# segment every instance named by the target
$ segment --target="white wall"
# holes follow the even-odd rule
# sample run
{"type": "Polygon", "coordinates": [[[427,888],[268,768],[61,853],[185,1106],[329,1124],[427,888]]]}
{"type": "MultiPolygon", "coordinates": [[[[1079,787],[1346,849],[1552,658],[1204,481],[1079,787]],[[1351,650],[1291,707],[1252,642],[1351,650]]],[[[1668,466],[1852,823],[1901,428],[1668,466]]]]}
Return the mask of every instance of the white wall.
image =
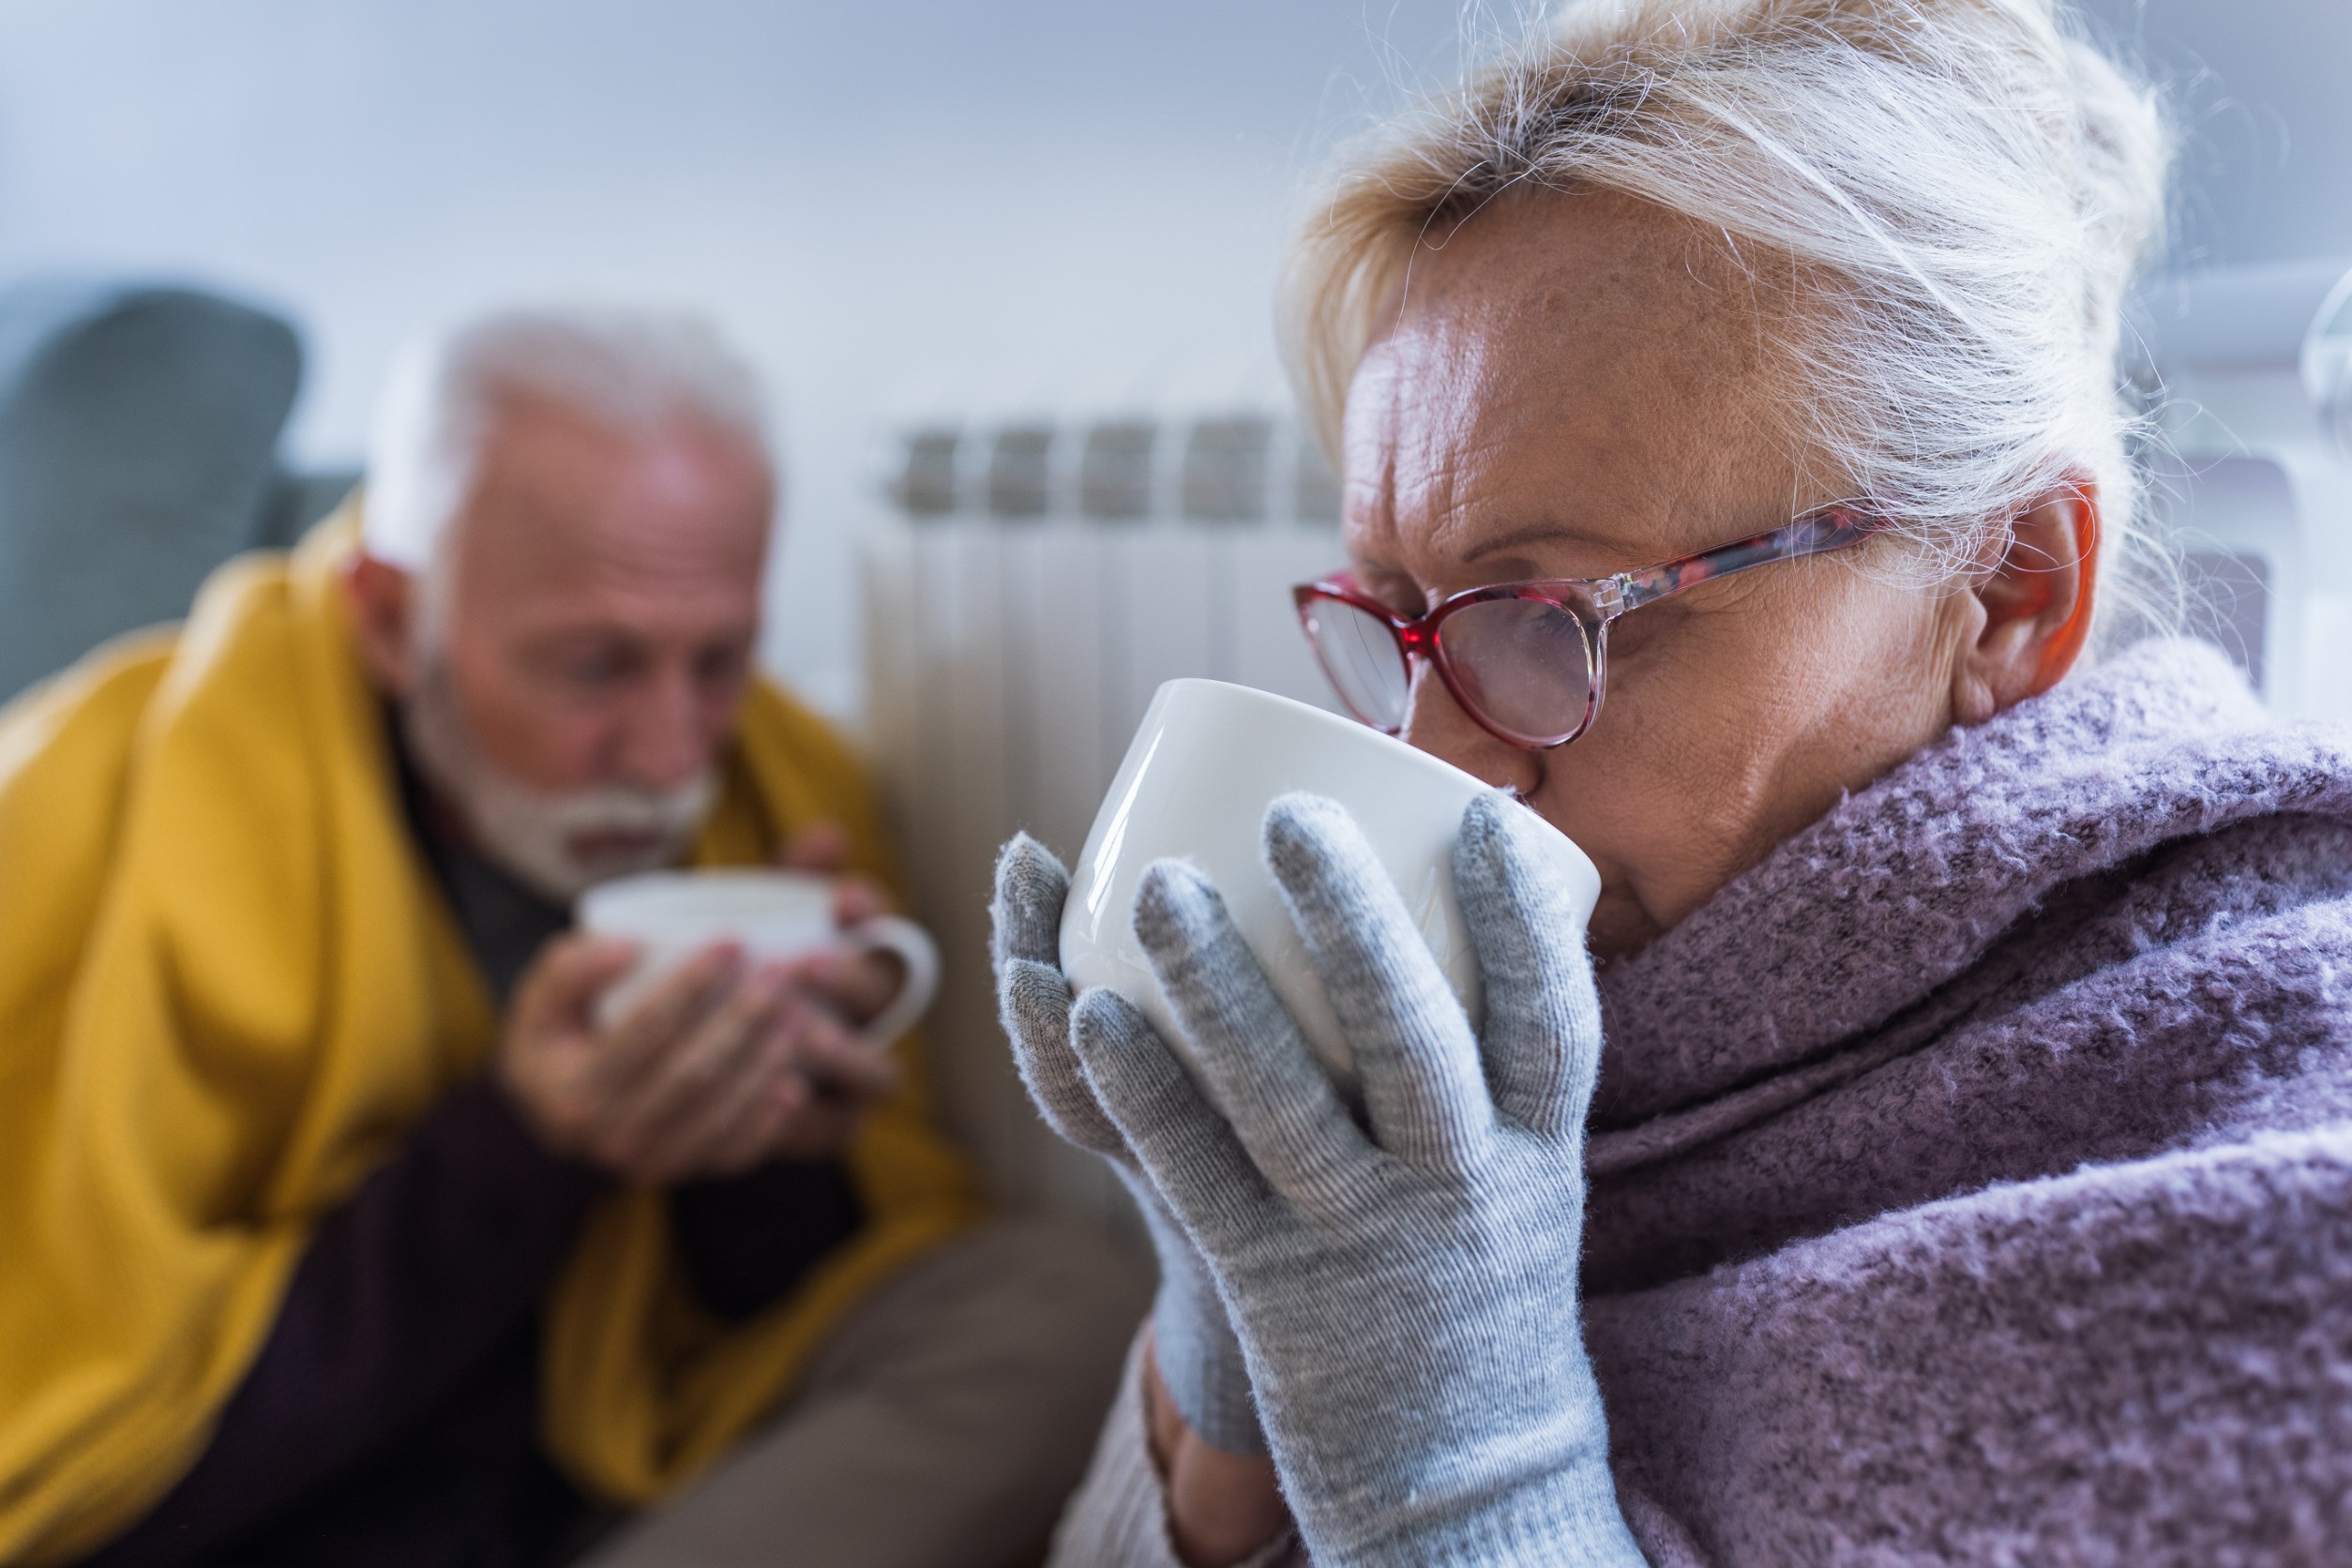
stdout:
{"type": "Polygon", "coordinates": [[[1148,399],[1181,382],[1209,397],[1274,384],[1266,330],[1268,274],[1314,128],[1347,123],[1388,73],[1385,39],[1450,58],[1454,20],[1443,0],[1367,10],[1351,0],[1214,0],[1173,7],[1056,2],[829,5],[800,0],[218,0],[201,7],[153,0],[8,0],[0,7],[0,275],[81,266],[195,274],[287,309],[307,326],[313,369],[293,438],[299,456],[331,461],[357,452],[376,379],[394,343],[415,325],[509,297],[589,294],[689,302],[709,310],[763,368],[778,394],[791,473],[789,547],[778,566],[771,656],[834,705],[853,693],[850,531],[871,486],[874,431],[901,410],[1062,404],[1123,392],[1148,399]]]}
{"type": "MultiPolygon", "coordinates": [[[[1266,329],[1269,273],[1300,172],[1332,135],[1456,55],[1454,0],[915,0],[849,5],[777,0],[0,0],[0,277],[74,266],[190,273],[281,305],[307,325],[314,365],[294,445],[314,460],[353,456],[385,354],[410,327],[503,298],[587,294],[688,301],[709,309],[763,365],[779,393],[792,477],[790,546],[779,565],[771,656],[831,704],[854,691],[850,532],[872,483],[873,432],[905,412],[1248,394],[1274,384],[1266,329]]],[[[2099,0],[2107,20],[2166,70],[2205,69],[2181,95],[2200,147],[2183,257],[2202,261],[2352,250],[2352,7],[2341,0],[2099,0]]]]}
{"type": "Polygon", "coordinates": [[[2345,0],[2084,0],[2098,30],[2148,74],[2163,83],[2183,143],[2171,264],[2184,270],[2321,256],[2352,258],[2352,4],[2345,0]]]}

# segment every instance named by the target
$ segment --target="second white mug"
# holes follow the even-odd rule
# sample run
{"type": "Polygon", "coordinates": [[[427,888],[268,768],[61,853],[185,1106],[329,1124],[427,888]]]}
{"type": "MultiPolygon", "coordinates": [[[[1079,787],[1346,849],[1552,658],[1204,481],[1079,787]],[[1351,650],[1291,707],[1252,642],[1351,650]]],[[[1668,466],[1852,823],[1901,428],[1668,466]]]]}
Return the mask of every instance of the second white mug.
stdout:
{"type": "Polygon", "coordinates": [[[832,879],[807,872],[746,868],[657,872],[619,879],[593,889],[580,900],[579,922],[587,931],[636,941],[644,948],[637,964],[599,1002],[600,1017],[616,1018],[690,956],[722,940],[740,942],[753,962],[792,959],[828,947],[888,951],[899,957],[908,973],[897,998],[860,1033],[867,1044],[886,1045],[918,1022],[936,993],[941,971],[937,946],[920,926],[897,916],[880,916],[841,930],[832,920],[832,879]]]}

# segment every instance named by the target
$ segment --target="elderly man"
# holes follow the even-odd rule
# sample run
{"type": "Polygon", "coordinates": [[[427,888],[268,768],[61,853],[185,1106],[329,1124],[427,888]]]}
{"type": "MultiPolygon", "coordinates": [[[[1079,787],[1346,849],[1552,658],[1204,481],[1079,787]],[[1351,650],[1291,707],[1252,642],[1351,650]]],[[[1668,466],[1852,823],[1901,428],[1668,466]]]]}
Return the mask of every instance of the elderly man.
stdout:
{"type": "Polygon", "coordinates": [[[845,920],[877,907],[889,874],[868,790],[840,742],[752,668],[775,483],[751,379],[703,328],[660,316],[532,311],[482,320],[411,358],[387,399],[364,508],[324,524],[291,556],[234,563],[204,590],[185,628],[99,651],[0,721],[0,1560],[27,1562],[523,1564],[567,1560],[600,1542],[606,1562],[1007,1562],[1035,1552],[1082,1462],[1140,1296],[1098,1246],[1038,1228],[978,1228],[968,1175],[928,1127],[914,1060],[855,1040],[900,981],[882,957],[759,965],[715,947],[609,1020],[598,1001],[635,959],[627,945],[566,933],[571,899],[601,879],[656,867],[771,862],[835,872],[845,920]]]}

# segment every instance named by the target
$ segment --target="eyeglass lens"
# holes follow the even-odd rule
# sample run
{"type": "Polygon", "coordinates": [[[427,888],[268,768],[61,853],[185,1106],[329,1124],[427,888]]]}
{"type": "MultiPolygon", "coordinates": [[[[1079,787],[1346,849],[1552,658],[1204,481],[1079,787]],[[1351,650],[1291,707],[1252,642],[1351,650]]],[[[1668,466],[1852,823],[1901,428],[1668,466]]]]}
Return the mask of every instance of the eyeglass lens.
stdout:
{"type": "Polygon", "coordinates": [[[1463,697],[1492,724],[1536,741],[1555,741],[1576,731],[1586,718],[1592,691],[1591,657],[1585,626],[1571,611],[1538,599],[1511,598],[1467,605],[1448,616],[1439,627],[1439,650],[1463,697]]]}
{"type": "MultiPolygon", "coordinates": [[[[1545,745],[1576,731],[1586,719],[1592,690],[1591,656],[1585,626],[1571,611],[1537,599],[1500,599],[1461,607],[1440,624],[1438,643],[1453,682],[1486,723],[1545,745]]],[[[1319,597],[1306,608],[1305,627],[1322,665],[1341,699],[1361,720],[1392,732],[1404,728],[1411,699],[1409,663],[1388,619],[1341,600],[1319,597]]]]}
{"type": "Polygon", "coordinates": [[[1338,599],[1319,598],[1309,602],[1304,616],[1304,627],[1327,675],[1340,698],[1360,720],[1392,732],[1404,727],[1410,701],[1410,673],[1406,657],[1388,621],[1338,599]]]}

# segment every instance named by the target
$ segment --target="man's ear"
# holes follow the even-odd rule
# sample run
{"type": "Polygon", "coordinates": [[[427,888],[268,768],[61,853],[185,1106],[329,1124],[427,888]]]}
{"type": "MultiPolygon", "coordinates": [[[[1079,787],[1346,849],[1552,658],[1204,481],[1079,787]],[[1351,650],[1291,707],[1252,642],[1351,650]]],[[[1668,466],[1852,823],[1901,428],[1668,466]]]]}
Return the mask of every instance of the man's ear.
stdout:
{"type": "Polygon", "coordinates": [[[415,675],[415,638],[417,611],[417,586],[413,573],[363,552],[354,560],[342,581],[360,656],[375,686],[387,697],[404,698],[412,691],[415,675]]]}
{"type": "Polygon", "coordinates": [[[2023,700],[2052,688],[2073,668],[2088,640],[2096,588],[2100,531],[2098,486],[2078,476],[2042,498],[2013,520],[2003,550],[1968,589],[1979,609],[1973,636],[1960,648],[1953,671],[1953,718],[1960,725],[1982,723],[2023,700]]]}

